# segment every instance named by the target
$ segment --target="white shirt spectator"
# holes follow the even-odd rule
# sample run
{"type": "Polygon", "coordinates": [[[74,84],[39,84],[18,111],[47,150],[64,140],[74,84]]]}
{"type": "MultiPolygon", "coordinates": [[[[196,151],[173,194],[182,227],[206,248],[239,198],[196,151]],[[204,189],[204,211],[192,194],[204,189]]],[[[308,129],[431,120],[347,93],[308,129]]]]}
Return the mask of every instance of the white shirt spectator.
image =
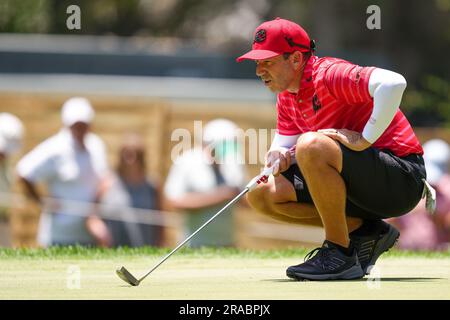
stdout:
{"type": "MultiPolygon", "coordinates": [[[[236,161],[229,161],[225,160],[219,167],[220,174],[223,181],[219,181],[214,172],[212,165],[207,162],[210,160],[201,149],[193,149],[184,153],[176,160],[171,168],[167,178],[164,190],[165,194],[168,199],[175,199],[191,192],[203,192],[207,193],[215,188],[220,184],[224,184],[231,187],[242,188],[244,183],[245,177],[243,165],[236,161]]],[[[233,233],[234,235],[233,220],[231,208],[224,212],[198,234],[190,241],[190,245],[194,247],[203,246],[230,246],[234,244],[233,233]]],[[[185,235],[187,236],[193,233],[199,227],[222,208],[226,203],[190,211],[185,216],[186,221],[185,226],[185,235]]],[[[233,153],[231,156],[236,157],[233,153]]]]}
{"type": "MultiPolygon", "coordinates": [[[[92,133],[88,133],[85,138],[86,149],[79,148],[75,142],[68,128],[63,128],[55,135],[47,139],[22,158],[17,165],[17,171],[20,176],[34,183],[45,182],[51,197],[83,203],[93,202],[101,179],[107,174],[108,168],[104,144],[98,136],[92,133]]],[[[87,230],[85,224],[85,217],[89,212],[91,206],[87,205],[78,206],[74,203],[60,201],[57,206],[58,210],[51,215],[49,212],[44,212],[41,221],[37,240],[43,245],[56,244],[70,244],[74,243],[87,244],[94,244],[94,240],[87,230]]]]}
{"type": "Polygon", "coordinates": [[[14,115],[9,113],[0,113],[0,193],[6,194],[10,192],[11,182],[11,174],[7,163],[10,156],[19,151],[20,147],[21,147],[24,130],[23,125],[20,119],[14,115]]]}

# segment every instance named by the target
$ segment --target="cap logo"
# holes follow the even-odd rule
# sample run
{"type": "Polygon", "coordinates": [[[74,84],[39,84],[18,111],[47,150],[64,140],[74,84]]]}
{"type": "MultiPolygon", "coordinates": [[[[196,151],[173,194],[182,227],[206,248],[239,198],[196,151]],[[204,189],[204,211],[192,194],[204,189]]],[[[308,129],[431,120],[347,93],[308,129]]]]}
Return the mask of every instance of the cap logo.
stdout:
{"type": "Polygon", "coordinates": [[[263,29],[261,29],[257,31],[254,38],[254,42],[252,43],[259,43],[263,42],[266,38],[266,31],[263,29]]]}

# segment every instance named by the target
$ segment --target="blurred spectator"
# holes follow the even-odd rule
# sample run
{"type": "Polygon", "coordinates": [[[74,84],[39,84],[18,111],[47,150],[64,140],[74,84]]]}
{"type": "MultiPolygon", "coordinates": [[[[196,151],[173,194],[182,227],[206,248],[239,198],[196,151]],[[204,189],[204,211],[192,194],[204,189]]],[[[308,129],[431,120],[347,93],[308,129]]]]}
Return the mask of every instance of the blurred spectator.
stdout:
{"type": "Polygon", "coordinates": [[[0,113],[0,193],[9,193],[11,185],[11,176],[8,165],[8,161],[10,156],[19,151],[22,142],[23,132],[24,131],[22,122],[15,116],[9,113],[0,113]]]}
{"type": "Polygon", "coordinates": [[[20,150],[24,129],[21,121],[15,116],[9,113],[0,113],[0,246],[10,246],[11,244],[10,233],[8,223],[8,218],[7,213],[12,204],[10,195],[12,183],[12,176],[9,165],[9,161],[12,155],[13,155],[20,150]]]}
{"type": "MultiPolygon", "coordinates": [[[[185,212],[185,236],[190,235],[238,194],[245,178],[235,137],[236,125],[231,121],[224,119],[217,119],[210,122],[204,127],[203,148],[195,148],[183,153],[174,163],[171,168],[166,182],[164,191],[169,204],[174,208],[185,212]]],[[[190,246],[194,247],[205,246],[231,246],[235,245],[232,207],[218,217],[214,221],[195,236],[190,242],[190,246]]]]}
{"type": "Polygon", "coordinates": [[[75,97],[66,101],[62,108],[62,121],[64,126],[60,131],[37,146],[20,160],[17,166],[17,172],[26,189],[28,195],[42,207],[43,213],[41,217],[38,235],[38,242],[42,245],[92,245],[109,246],[112,242],[105,224],[96,214],[96,203],[100,197],[102,182],[107,175],[108,170],[104,144],[98,136],[90,132],[90,126],[94,116],[94,111],[89,101],[85,98],[75,97]],[[45,182],[50,198],[57,201],[44,202],[36,187],[39,182],[45,182]]]}
{"type": "Polygon", "coordinates": [[[448,168],[450,163],[450,147],[447,142],[439,139],[434,139],[427,142],[423,145],[425,165],[427,172],[427,181],[436,189],[436,211],[434,215],[430,215],[425,208],[424,200],[422,200],[414,210],[409,214],[392,220],[395,225],[399,227],[401,234],[398,246],[402,249],[415,250],[445,250],[449,248],[450,238],[450,176],[448,172],[448,168]]]}
{"type": "Polygon", "coordinates": [[[162,227],[157,225],[153,225],[146,223],[132,222],[144,217],[152,212],[139,209],[156,210],[161,210],[161,192],[159,186],[156,181],[148,178],[146,168],[146,158],[145,147],[141,137],[135,134],[130,134],[125,137],[119,151],[119,157],[117,169],[117,174],[113,177],[112,182],[108,190],[102,199],[102,202],[108,204],[111,208],[110,213],[115,213],[125,221],[111,220],[108,221],[108,226],[112,234],[113,242],[113,246],[128,246],[133,247],[146,245],[157,246],[162,245],[162,227]]]}

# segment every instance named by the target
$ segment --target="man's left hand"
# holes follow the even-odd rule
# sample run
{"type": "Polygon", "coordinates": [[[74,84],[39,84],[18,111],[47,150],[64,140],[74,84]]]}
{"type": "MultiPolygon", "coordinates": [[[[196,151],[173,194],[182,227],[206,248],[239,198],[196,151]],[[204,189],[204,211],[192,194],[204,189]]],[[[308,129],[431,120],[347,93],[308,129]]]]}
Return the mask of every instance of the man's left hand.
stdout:
{"type": "Polygon", "coordinates": [[[364,138],[360,132],[353,131],[345,129],[322,129],[317,131],[341,143],[348,148],[355,151],[362,151],[370,147],[371,143],[364,138]]]}

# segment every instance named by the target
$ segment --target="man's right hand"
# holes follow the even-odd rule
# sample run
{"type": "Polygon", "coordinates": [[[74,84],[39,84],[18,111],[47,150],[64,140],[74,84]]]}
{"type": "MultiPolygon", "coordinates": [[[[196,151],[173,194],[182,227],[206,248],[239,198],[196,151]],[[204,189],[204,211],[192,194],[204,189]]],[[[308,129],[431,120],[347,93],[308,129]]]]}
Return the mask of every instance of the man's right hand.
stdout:
{"type": "Polygon", "coordinates": [[[111,247],[113,243],[113,239],[111,234],[106,224],[100,217],[95,214],[90,214],[86,219],[85,223],[88,231],[94,238],[98,246],[103,247],[111,247]]]}
{"type": "Polygon", "coordinates": [[[269,167],[273,166],[277,159],[280,159],[279,163],[275,165],[274,169],[273,174],[276,178],[281,172],[287,171],[291,164],[291,154],[288,148],[277,148],[277,149],[271,150],[266,154],[266,160],[265,167],[269,167]]]}

